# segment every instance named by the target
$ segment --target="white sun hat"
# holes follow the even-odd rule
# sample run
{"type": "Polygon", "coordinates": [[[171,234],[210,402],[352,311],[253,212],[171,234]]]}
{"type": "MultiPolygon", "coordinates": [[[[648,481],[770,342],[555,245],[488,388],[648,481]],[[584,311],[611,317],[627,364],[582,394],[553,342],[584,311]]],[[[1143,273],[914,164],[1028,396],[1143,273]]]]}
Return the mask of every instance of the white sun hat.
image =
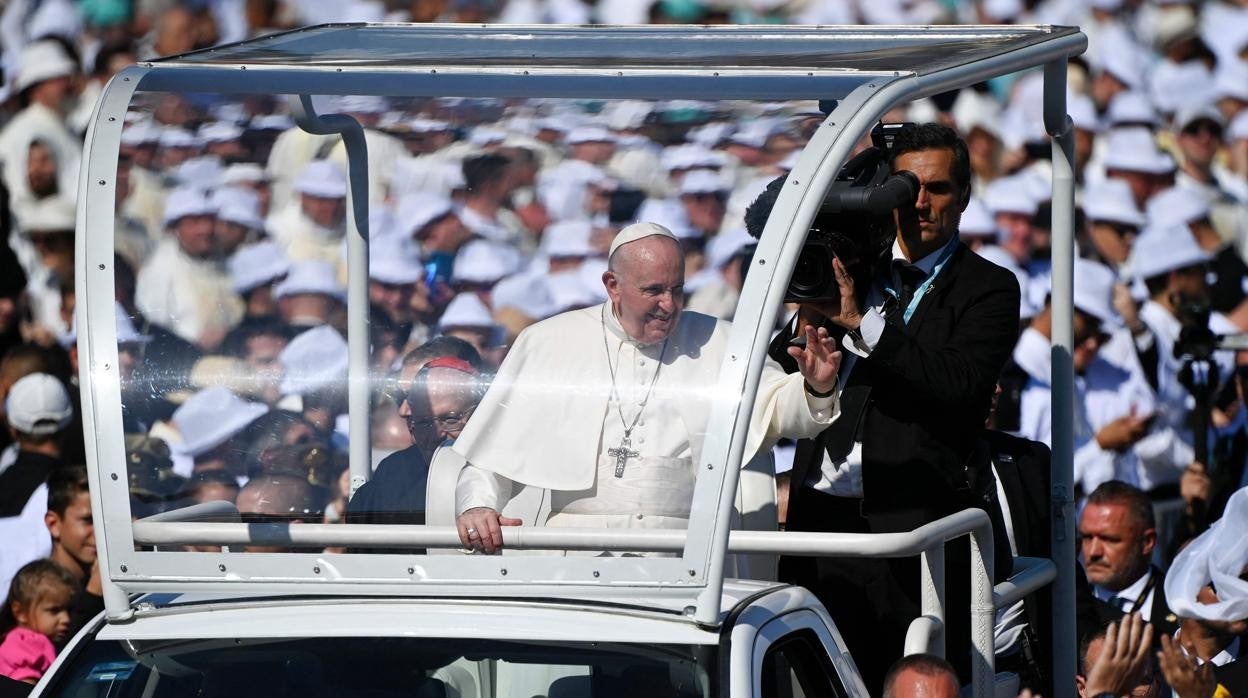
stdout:
{"type": "Polygon", "coordinates": [[[245,293],[284,276],[289,273],[291,266],[280,247],[272,241],[265,240],[240,247],[227,261],[227,269],[229,273],[233,290],[237,293],[245,293]]]}
{"type": "Polygon", "coordinates": [[[194,457],[208,452],[242,432],[246,427],[270,410],[267,405],[242,399],[223,386],[213,386],[200,391],[189,397],[173,414],[171,420],[184,440],[177,450],[182,454],[194,457]]]}
{"type": "Polygon", "coordinates": [[[347,194],[347,180],[343,169],[337,164],[328,160],[315,160],[308,164],[294,182],[294,189],[301,194],[325,198],[345,198],[347,194]]]}
{"type": "Polygon", "coordinates": [[[348,344],[337,331],[328,325],[321,325],[305,331],[292,339],[279,355],[279,362],[283,369],[283,377],[280,388],[282,393],[288,395],[313,393],[343,382],[348,372],[348,344]]]}
{"type": "Polygon", "coordinates": [[[1130,225],[1141,228],[1148,222],[1136,205],[1129,185],[1124,180],[1111,178],[1089,186],[1083,199],[1083,209],[1087,218],[1092,221],[1105,221],[1130,225]]]}

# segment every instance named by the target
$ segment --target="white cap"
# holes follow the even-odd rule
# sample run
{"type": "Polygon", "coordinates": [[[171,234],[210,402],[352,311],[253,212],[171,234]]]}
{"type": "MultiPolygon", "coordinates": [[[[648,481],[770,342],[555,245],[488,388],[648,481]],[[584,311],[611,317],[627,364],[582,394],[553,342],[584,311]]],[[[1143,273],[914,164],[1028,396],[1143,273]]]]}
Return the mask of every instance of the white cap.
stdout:
{"type": "Polygon", "coordinates": [[[549,274],[544,277],[548,291],[552,299],[552,303],[555,313],[573,309],[587,307],[597,303],[597,297],[586,287],[584,279],[577,269],[549,274]]]}
{"type": "Polygon", "coordinates": [[[269,177],[260,165],[255,163],[234,163],[225,168],[220,180],[221,186],[234,186],[242,184],[251,184],[269,181],[269,177]]]}
{"type": "Polygon", "coordinates": [[[1225,120],[1220,111],[1211,104],[1207,103],[1192,102],[1183,107],[1176,113],[1173,125],[1176,131],[1180,131],[1184,128],[1195,122],[1202,120],[1210,121],[1220,127],[1225,127],[1225,120]]]}
{"type": "Polygon", "coordinates": [[[720,174],[709,170],[700,169],[688,172],[681,180],[679,191],[680,195],[708,193],[725,193],[731,191],[731,186],[720,174]]]}
{"type": "Polygon", "coordinates": [[[1083,208],[1086,218],[1092,221],[1105,221],[1130,225],[1143,228],[1147,221],[1136,205],[1131,189],[1127,182],[1114,178],[1108,178],[1089,186],[1083,198],[1083,208]]]}
{"type": "Polygon", "coordinates": [[[240,225],[251,230],[263,231],[265,224],[259,213],[259,197],[253,190],[240,187],[223,187],[213,192],[212,198],[218,208],[217,216],[220,220],[240,225]]]}
{"type": "Polygon", "coordinates": [[[1123,83],[1130,89],[1142,89],[1144,85],[1144,63],[1141,50],[1124,32],[1110,32],[1103,40],[1099,54],[1102,61],[1102,70],[1109,73],[1123,83]]]}
{"type": "Polygon", "coordinates": [[[1105,265],[1079,258],[1075,260],[1074,273],[1073,303],[1076,309],[1091,315],[1107,325],[1114,326],[1120,322],[1112,304],[1113,288],[1117,278],[1116,274],[1105,265]]]}
{"type": "Polygon", "coordinates": [[[1176,225],[1185,226],[1195,221],[1208,218],[1212,207],[1200,194],[1188,187],[1171,187],[1152,196],[1147,204],[1147,212],[1150,225],[1164,227],[1176,225]]]}
{"type": "Polygon", "coordinates": [[[752,148],[759,149],[765,148],[768,139],[777,132],[777,123],[771,119],[757,119],[743,123],[727,139],[732,143],[752,148]]]}
{"type": "Polygon", "coordinates": [[[242,399],[225,387],[218,385],[201,390],[190,397],[172,414],[172,421],[184,440],[177,450],[184,454],[194,457],[208,452],[242,432],[246,427],[269,411],[268,406],[242,399]]]}
{"type": "Polygon", "coordinates": [[[728,263],[738,254],[755,242],[744,227],[738,227],[722,232],[709,239],[706,247],[707,269],[719,269],[728,263]]]}
{"type": "Polygon", "coordinates": [[[1186,225],[1170,225],[1168,226],[1150,226],[1136,239],[1132,251],[1130,268],[1137,277],[1144,280],[1181,268],[1208,263],[1211,259],[1210,255],[1198,246],[1186,225]]]}
{"type": "Polygon", "coordinates": [[[660,163],[667,171],[682,170],[707,169],[720,169],[724,164],[724,157],[722,153],[694,144],[683,144],[666,148],[660,156],[660,163]]]}
{"type": "Polygon", "coordinates": [[[266,240],[242,246],[227,259],[227,266],[233,290],[241,294],[273,281],[288,274],[291,267],[280,247],[272,241],[266,240]]]}
{"type": "Polygon", "coordinates": [[[347,194],[347,182],[346,175],[338,164],[328,160],[314,160],[308,164],[294,182],[294,189],[301,194],[325,198],[345,198],[347,194]]]}
{"type": "Polygon", "coordinates": [[[426,226],[454,211],[454,203],[447,197],[429,192],[419,191],[407,195],[400,199],[397,208],[395,218],[396,231],[406,237],[414,236],[426,226]]]}
{"type": "Polygon", "coordinates": [[[1170,0],[1165,8],[1155,14],[1152,29],[1153,45],[1159,53],[1164,53],[1166,46],[1175,41],[1196,37],[1200,31],[1195,11],[1190,7],[1179,4],[1174,0],[1170,0]]]}
{"type": "Polygon", "coordinates": [[[1248,62],[1241,60],[1220,59],[1214,80],[1214,98],[1219,99],[1230,97],[1248,103],[1248,62]]]}
{"type": "Polygon", "coordinates": [[[10,426],[20,432],[35,435],[49,435],[57,433],[68,426],[73,416],[73,406],[64,385],[57,378],[45,373],[33,373],[22,377],[13,384],[6,400],[7,419],[10,426]]]}
{"type": "Polygon", "coordinates": [[[1133,91],[1121,92],[1113,98],[1109,105],[1106,116],[1107,125],[1111,128],[1118,126],[1147,124],[1154,127],[1159,126],[1161,122],[1156,110],[1147,95],[1142,92],[1133,91]]]}
{"type": "Polygon", "coordinates": [[[678,241],[677,236],[669,229],[661,225],[650,222],[639,222],[630,225],[620,230],[611,243],[608,255],[608,260],[623,245],[651,236],[661,236],[678,241]]]}
{"type": "Polygon", "coordinates": [[[704,232],[693,229],[683,205],[678,198],[669,198],[661,199],[651,198],[644,201],[636,213],[636,220],[641,221],[648,221],[668,230],[678,239],[687,239],[704,236],[704,232]]]}
{"type": "Polygon", "coordinates": [[[76,209],[74,202],[59,194],[54,196],[38,200],[27,207],[19,216],[19,222],[24,233],[37,232],[68,232],[72,233],[75,229],[76,209]]]}
{"type": "Polygon", "coordinates": [[[548,275],[528,274],[517,274],[501,280],[491,291],[491,302],[497,312],[507,308],[512,308],[532,319],[541,320],[558,312],[551,290],[546,281],[548,275]]]}
{"type": "Polygon", "coordinates": [[[687,137],[691,143],[708,148],[713,148],[731,135],[737,127],[734,123],[718,121],[710,123],[690,130],[687,137]]]}
{"type": "Polygon", "coordinates": [[[1021,0],[984,0],[981,7],[984,13],[995,23],[1004,23],[1008,21],[1016,19],[1024,10],[1024,6],[1021,0]]]}
{"type": "Polygon", "coordinates": [[[1067,111],[1072,120],[1074,127],[1086,131],[1096,132],[1100,130],[1100,123],[1096,111],[1095,104],[1089,96],[1080,94],[1069,94],[1067,101],[1067,111]]]}
{"type": "Polygon", "coordinates": [[[506,131],[496,128],[488,126],[479,126],[472,129],[467,141],[472,145],[480,147],[488,145],[501,143],[507,139],[508,135],[506,131]]]}
{"type": "Polygon", "coordinates": [[[38,83],[61,77],[72,76],[78,72],[78,67],[66,54],[63,48],[56,41],[36,41],[22,49],[19,60],[19,67],[14,83],[14,90],[20,92],[38,83]]]}
{"type": "Polygon", "coordinates": [[[284,373],[280,388],[282,393],[288,395],[297,394],[302,395],[318,391],[343,381],[346,376],[348,367],[348,344],[337,331],[328,325],[320,325],[304,332],[293,338],[278,356],[284,373]]]}
{"type": "Polygon", "coordinates": [[[212,189],[220,186],[220,181],[224,171],[221,158],[211,155],[205,155],[187,159],[178,165],[172,174],[172,179],[179,185],[193,186],[204,189],[212,189]]]}
{"type": "Polygon", "coordinates": [[[159,139],[159,143],[162,148],[196,148],[203,145],[197,137],[186,129],[169,126],[161,129],[159,139]]]}
{"type": "Polygon", "coordinates": [[[1235,622],[1248,618],[1248,581],[1239,578],[1248,561],[1248,538],[1243,534],[1248,527],[1248,488],[1242,488],[1231,495],[1225,506],[1222,517],[1180,551],[1171,564],[1164,581],[1165,600],[1169,608],[1181,618],[1202,619],[1212,621],[1235,622]],[[1197,601],[1197,596],[1203,587],[1213,584],[1219,602],[1208,604],[1197,601]]]}
{"type": "Polygon", "coordinates": [[[375,95],[345,95],[337,98],[334,102],[334,109],[339,112],[346,113],[373,114],[382,114],[389,110],[389,103],[384,97],[375,95]]]}
{"type": "Polygon", "coordinates": [[[296,124],[291,116],[283,113],[277,114],[263,114],[253,117],[248,127],[253,130],[277,130],[284,131],[294,127],[296,124]]]}
{"type": "Polygon", "coordinates": [[[340,286],[333,266],[326,261],[311,260],[297,263],[290,267],[287,277],[274,288],[274,298],[303,294],[316,294],[329,296],[346,303],[346,291],[340,286]]]}
{"type": "Polygon", "coordinates": [[[121,137],[121,144],[129,146],[134,146],[159,143],[163,128],[148,118],[124,125],[121,137]]]}
{"type": "Polygon", "coordinates": [[[458,327],[468,327],[491,328],[498,327],[489,310],[475,292],[462,292],[454,297],[445,310],[439,321],[439,327],[443,329],[458,327]]]}
{"type": "Polygon", "coordinates": [[[414,284],[424,276],[424,270],[417,247],[410,238],[390,235],[372,240],[369,251],[369,278],[385,284],[400,285],[414,284]]]}
{"type": "Polygon", "coordinates": [[[1038,208],[1037,202],[1029,195],[1024,181],[1018,175],[995,180],[988,185],[984,193],[984,202],[987,209],[994,216],[1000,213],[1018,213],[1030,216],[1035,215],[1038,208]]]}
{"type": "Polygon", "coordinates": [[[1128,128],[1111,131],[1106,149],[1107,153],[1104,163],[1106,170],[1118,170],[1156,174],[1166,174],[1174,171],[1175,163],[1172,157],[1158,149],[1151,132],[1141,128],[1128,128]]]}
{"type": "Polygon", "coordinates": [[[195,186],[183,186],[174,190],[166,197],[163,222],[166,227],[173,226],[180,219],[188,216],[215,215],[217,209],[205,190],[195,186]]]}
{"type": "Polygon", "coordinates": [[[573,145],[590,142],[602,142],[615,143],[615,137],[603,127],[589,125],[591,126],[581,126],[571,129],[565,138],[566,145],[573,145]]]}
{"type": "Polygon", "coordinates": [[[969,134],[974,128],[979,128],[999,139],[1001,135],[1000,123],[1001,111],[1000,104],[990,96],[982,94],[974,89],[964,89],[959,92],[951,111],[954,120],[960,133],[969,134]]]}
{"type": "Polygon", "coordinates": [[[486,283],[493,283],[518,271],[520,264],[517,252],[512,248],[485,240],[473,240],[464,245],[456,255],[452,269],[451,282],[486,283]]]}
{"type": "Polygon", "coordinates": [[[447,122],[434,119],[416,117],[406,121],[406,125],[409,131],[413,133],[434,133],[452,130],[453,126],[447,122]]]}
{"type": "Polygon", "coordinates": [[[1248,139],[1248,109],[1240,111],[1228,126],[1225,135],[1225,141],[1229,143],[1244,139],[1248,139]]]}
{"type": "Polygon", "coordinates": [[[959,226],[959,235],[976,237],[985,236],[996,236],[997,227],[982,200],[976,196],[971,196],[966,208],[962,213],[959,226]]]}
{"type": "Polygon", "coordinates": [[[38,9],[29,17],[25,35],[34,40],[50,36],[61,37],[75,43],[80,40],[83,29],[82,16],[75,3],[68,0],[59,0],[55,1],[47,1],[37,4],[38,9]]]}
{"type": "Polygon", "coordinates": [[[1213,73],[1200,61],[1190,61],[1179,65],[1167,63],[1155,70],[1150,80],[1150,93],[1157,108],[1167,114],[1173,114],[1187,105],[1209,103],[1215,99],[1214,94],[1213,73]]]}
{"type": "Polygon", "coordinates": [[[590,242],[592,234],[592,225],[590,221],[583,219],[570,219],[553,223],[546,228],[542,235],[540,250],[548,257],[583,257],[590,256],[593,252],[590,242]]]}
{"type": "Polygon", "coordinates": [[[201,142],[206,143],[210,143],[225,142],[237,140],[243,135],[244,131],[242,128],[234,124],[222,121],[215,121],[204,124],[198,129],[197,134],[201,142]]]}

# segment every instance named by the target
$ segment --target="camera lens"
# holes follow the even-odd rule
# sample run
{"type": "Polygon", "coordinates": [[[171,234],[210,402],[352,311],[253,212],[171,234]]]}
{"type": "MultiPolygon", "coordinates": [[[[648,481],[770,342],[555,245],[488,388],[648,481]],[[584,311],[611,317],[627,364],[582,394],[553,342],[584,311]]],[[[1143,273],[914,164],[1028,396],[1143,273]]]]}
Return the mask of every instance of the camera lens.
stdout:
{"type": "Polygon", "coordinates": [[[826,251],[820,248],[805,247],[802,251],[796,263],[788,290],[788,297],[796,299],[811,299],[819,297],[825,294],[832,281],[831,275],[832,271],[826,251]]]}

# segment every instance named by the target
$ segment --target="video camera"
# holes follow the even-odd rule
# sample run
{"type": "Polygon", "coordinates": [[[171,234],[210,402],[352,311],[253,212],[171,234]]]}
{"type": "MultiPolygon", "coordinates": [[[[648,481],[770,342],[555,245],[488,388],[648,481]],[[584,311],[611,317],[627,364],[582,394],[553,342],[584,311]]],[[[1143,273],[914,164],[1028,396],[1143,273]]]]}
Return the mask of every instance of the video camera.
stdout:
{"type": "MultiPolygon", "coordinates": [[[[873,145],[852,158],[845,164],[831,186],[807,235],[805,244],[796,263],[785,298],[785,302],[835,302],[839,296],[832,260],[839,257],[859,287],[865,288],[877,262],[891,247],[895,234],[893,211],[902,206],[913,206],[918,196],[919,182],[915,175],[907,171],[893,172],[891,166],[893,147],[897,135],[913,128],[913,123],[877,124],[870,135],[873,145]]],[[[783,183],[783,178],[772,182],[746,213],[746,222],[750,234],[758,238],[783,183]]]]}

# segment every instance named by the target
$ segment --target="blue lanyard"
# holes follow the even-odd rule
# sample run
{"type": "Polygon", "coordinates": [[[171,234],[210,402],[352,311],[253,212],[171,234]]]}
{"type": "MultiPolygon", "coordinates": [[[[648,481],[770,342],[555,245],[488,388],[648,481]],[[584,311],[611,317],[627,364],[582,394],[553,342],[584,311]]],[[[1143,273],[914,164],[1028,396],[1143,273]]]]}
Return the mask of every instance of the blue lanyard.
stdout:
{"type": "MultiPolygon", "coordinates": [[[[954,236],[940,252],[936,263],[931,272],[915,290],[912,297],[903,314],[903,320],[907,324],[927,291],[929,290],[935,279],[951,257],[959,241],[958,237],[954,236]]],[[[884,288],[895,299],[899,299],[899,293],[891,287],[893,274],[890,268],[888,275],[889,282],[884,288]]]]}

